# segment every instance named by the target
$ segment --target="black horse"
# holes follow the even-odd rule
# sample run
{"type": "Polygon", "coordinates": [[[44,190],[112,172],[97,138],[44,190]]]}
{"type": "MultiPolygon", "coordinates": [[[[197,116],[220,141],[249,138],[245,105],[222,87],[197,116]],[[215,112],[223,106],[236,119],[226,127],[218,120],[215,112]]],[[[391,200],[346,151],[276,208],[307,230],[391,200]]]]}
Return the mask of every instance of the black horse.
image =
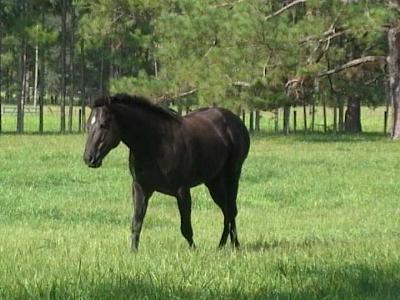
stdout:
{"type": "Polygon", "coordinates": [[[242,165],[248,153],[250,142],[248,132],[239,118],[231,112],[222,108],[204,108],[182,117],[169,110],[156,105],[141,97],[119,94],[114,96],[100,98],[94,101],[91,114],[88,120],[88,133],[84,156],[84,160],[87,165],[94,168],[100,167],[104,157],[122,141],[130,149],[129,166],[133,179],[133,192],[134,212],[132,220],[132,249],[138,249],[139,238],[149,199],[154,191],[156,191],[176,197],[181,219],[181,231],[191,247],[195,247],[191,222],[191,201],[190,188],[203,183],[207,186],[213,199],[222,210],[224,217],[224,227],[219,246],[225,246],[229,233],[232,245],[239,248],[235,219],[237,212],[236,200],[242,165]]]}

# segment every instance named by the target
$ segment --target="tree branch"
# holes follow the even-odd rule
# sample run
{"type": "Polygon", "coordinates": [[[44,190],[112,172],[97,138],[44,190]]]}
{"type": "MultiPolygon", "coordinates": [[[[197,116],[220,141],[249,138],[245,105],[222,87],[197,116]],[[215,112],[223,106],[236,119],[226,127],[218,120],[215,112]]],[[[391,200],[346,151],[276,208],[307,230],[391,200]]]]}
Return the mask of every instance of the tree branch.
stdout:
{"type": "Polygon", "coordinates": [[[237,81],[232,83],[233,86],[242,87],[250,87],[251,85],[250,83],[242,81],[237,81]]]}
{"type": "Polygon", "coordinates": [[[239,0],[235,2],[227,2],[218,4],[213,7],[217,8],[221,8],[225,7],[230,6],[231,9],[233,6],[242,2],[244,2],[244,0],[239,0]]]}
{"type": "Polygon", "coordinates": [[[155,102],[160,105],[161,104],[168,104],[180,98],[182,98],[186,96],[189,96],[197,92],[197,88],[181,93],[177,95],[172,96],[164,95],[160,97],[156,98],[155,97],[155,102]]]}
{"type": "Polygon", "coordinates": [[[322,77],[334,74],[343,71],[343,70],[363,64],[373,62],[382,62],[386,63],[388,57],[384,56],[366,56],[364,57],[358,58],[337,67],[336,68],[325,71],[318,74],[317,77],[322,77]]]}
{"type": "Polygon", "coordinates": [[[273,17],[280,15],[280,14],[294,6],[303,3],[304,3],[308,0],[296,0],[291,3],[285,6],[273,13],[265,17],[265,19],[266,21],[272,18],[273,17]]]}

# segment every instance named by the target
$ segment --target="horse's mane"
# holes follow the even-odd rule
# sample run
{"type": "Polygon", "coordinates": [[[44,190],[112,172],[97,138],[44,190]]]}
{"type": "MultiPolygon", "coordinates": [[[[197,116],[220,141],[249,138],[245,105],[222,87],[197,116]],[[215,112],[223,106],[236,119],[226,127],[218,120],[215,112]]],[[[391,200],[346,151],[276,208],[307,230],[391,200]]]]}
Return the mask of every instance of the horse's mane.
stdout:
{"type": "Polygon", "coordinates": [[[107,96],[98,98],[93,102],[92,106],[97,107],[107,105],[120,104],[125,105],[129,107],[133,107],[138,106],[145,109],[153,112],[170,119],[180,122],[182,118],[177,113],[172,110],[164,108],[151,102],[150,100],[145,97],[138,95],[130,95],[123,93],[119,94],[112,96],[107,96]]]}

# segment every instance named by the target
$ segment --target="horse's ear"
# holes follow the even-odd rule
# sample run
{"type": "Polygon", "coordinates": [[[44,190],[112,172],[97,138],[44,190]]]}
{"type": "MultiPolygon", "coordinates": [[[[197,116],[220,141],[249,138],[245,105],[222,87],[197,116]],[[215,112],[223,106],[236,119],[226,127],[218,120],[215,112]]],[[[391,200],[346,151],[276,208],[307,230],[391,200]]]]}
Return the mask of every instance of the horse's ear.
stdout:
{"type": "Polygon", "coordinates": [[[90,96],[88,97],[85,96],[85,106],[90,108],[92,110],[94,107],[94,102],[92,98],[90,96]]]}
{"type": "Polygon", "coordinates": [[[113,101],[113,97],[111,96],[105,96],[104,100],[104,104],[107,108],[111,108],[111,105],[113,101]]]}

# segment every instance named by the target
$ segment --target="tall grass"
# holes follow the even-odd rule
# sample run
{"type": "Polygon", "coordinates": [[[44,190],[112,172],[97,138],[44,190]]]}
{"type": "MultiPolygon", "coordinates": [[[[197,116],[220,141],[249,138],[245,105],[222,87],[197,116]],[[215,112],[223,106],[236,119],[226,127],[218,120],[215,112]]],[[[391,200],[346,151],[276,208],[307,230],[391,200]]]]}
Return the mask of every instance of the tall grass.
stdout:
{"type": "Polygon", "coordinates": [[[217,246],[222,230],[222,215],[204,187],[193,188],[193,224],[197,249],[190,250],[179,229],[179,217],[175,199],[159,194],[153,195],[144,225],[139,252],[133,254],[129,248],[131,206],[130,191],[131,181],[127,165],[128,151],[121,145],[106,158],[102,168],[95,170],[85,167],[82,161],[84,136],[0,136],[0,299],[262,299],[400,299],[400,206],[399,202],[400,144],[375,135],[350,136],[296,135],[286,138],[274,136],[253,136],[250,154],[243,171],[239,194],[238,231],[242,247],[238,252],[229,247],[219,252],[217,246]]]}

